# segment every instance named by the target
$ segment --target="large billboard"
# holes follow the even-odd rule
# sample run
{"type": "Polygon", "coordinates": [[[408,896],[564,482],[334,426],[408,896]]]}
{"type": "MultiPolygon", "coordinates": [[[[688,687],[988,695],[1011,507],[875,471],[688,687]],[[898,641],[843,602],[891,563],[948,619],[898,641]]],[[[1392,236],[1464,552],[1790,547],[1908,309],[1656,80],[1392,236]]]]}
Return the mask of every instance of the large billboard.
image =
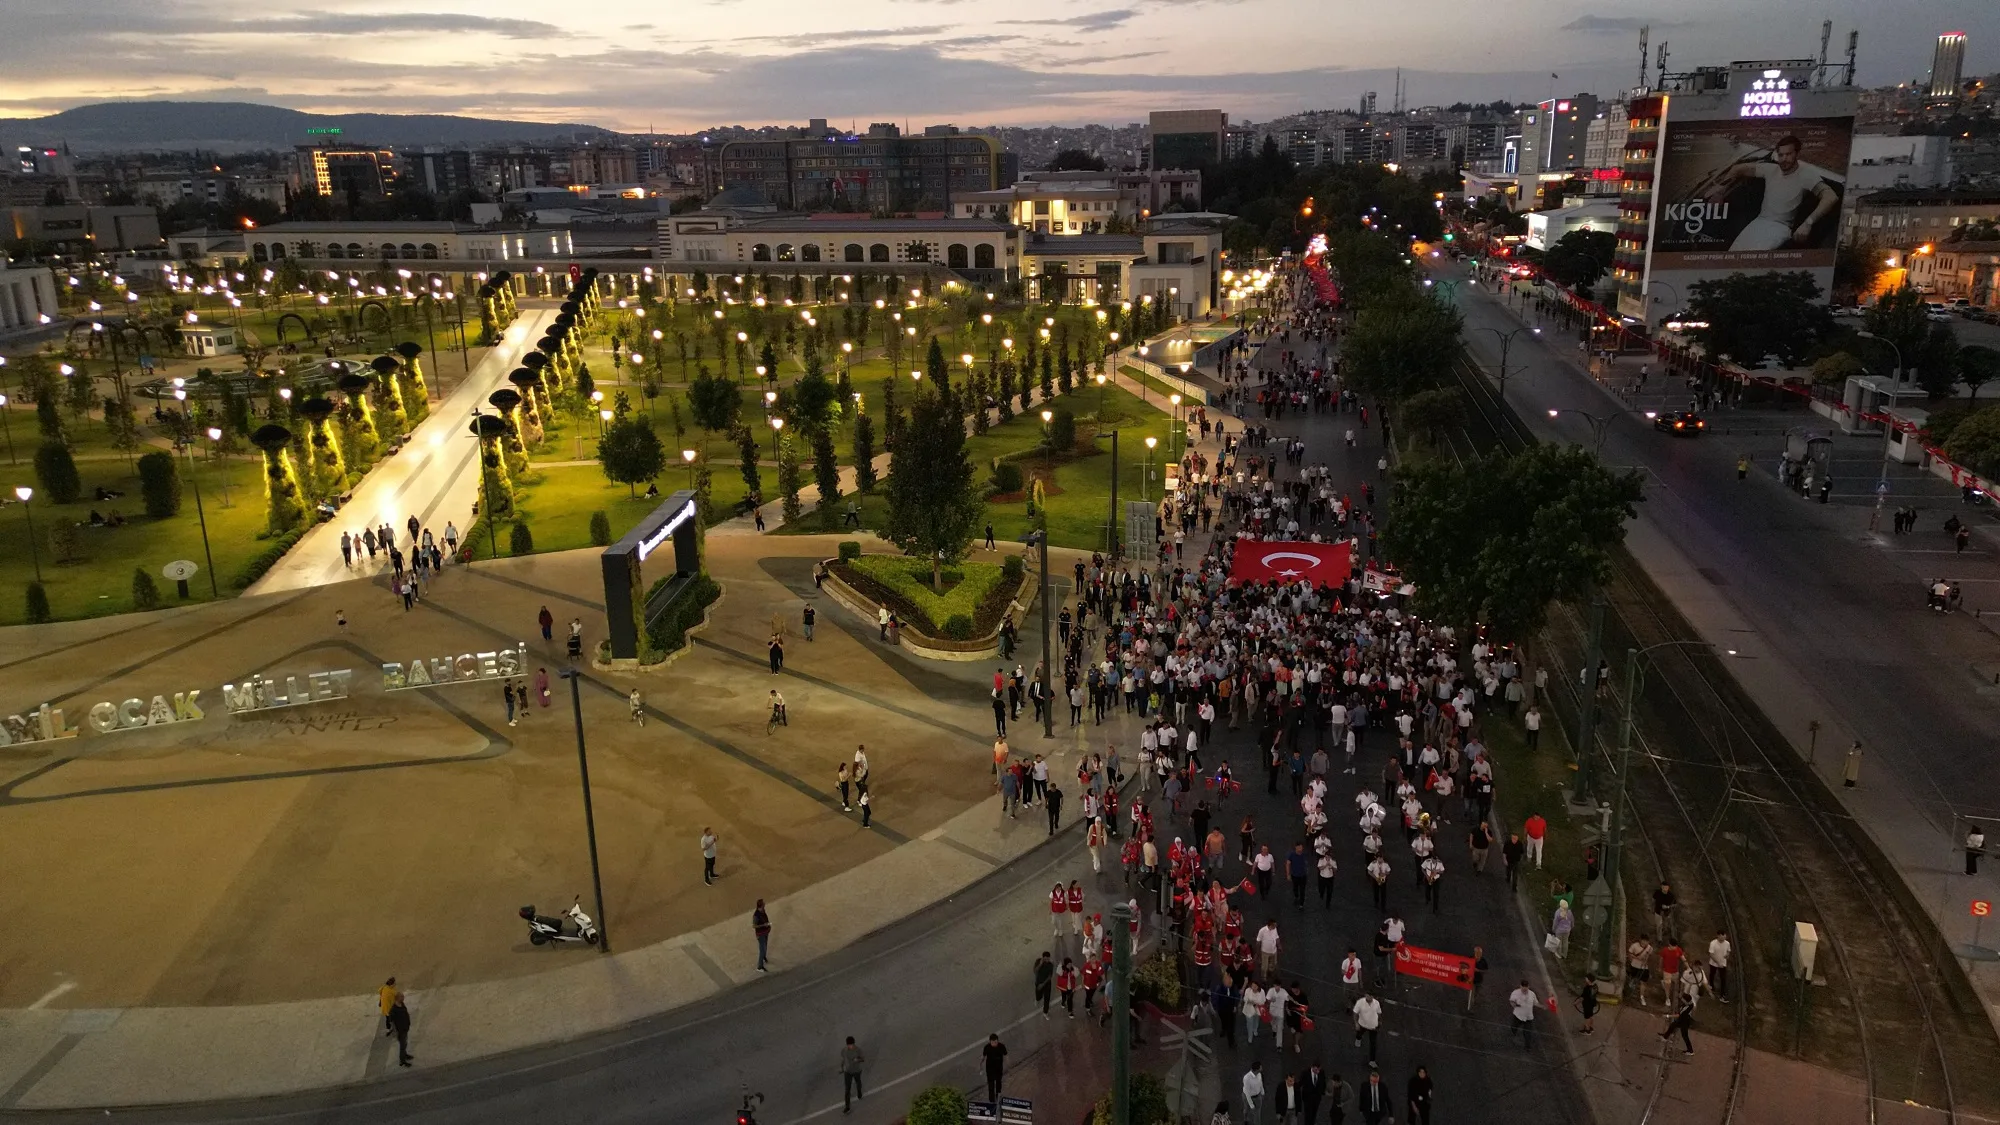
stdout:
{"type": "Polygon", "coordinates": [[[1677,120],[1671,109],[1664,130],[1658,167],[1650,267],[1654,272],[1693,271],[1715,274],[1831,269],[1836,251],[1853,124],[1852,116],[1805,118],[1778,115],[1753,92],[1745,92],[1737,116],[1724,119],[1677,120]]]}

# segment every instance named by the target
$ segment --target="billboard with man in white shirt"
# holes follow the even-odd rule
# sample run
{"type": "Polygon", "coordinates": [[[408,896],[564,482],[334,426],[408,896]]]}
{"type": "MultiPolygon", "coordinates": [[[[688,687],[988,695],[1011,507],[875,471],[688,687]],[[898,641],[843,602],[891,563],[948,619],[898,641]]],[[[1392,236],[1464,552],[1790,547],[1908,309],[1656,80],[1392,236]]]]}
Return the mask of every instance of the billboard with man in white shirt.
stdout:
{"type": "Polygon", "coordinates": [[[1652,267],[1658,271],[1700,270],[1725,273],[1830,268],[1834,262],[1853,122],[1851,117],[1805,119],[1786,117],[1721,120],[1670,120],[1663,136],[1658,183],[1658,213],[1652,241],[1652,267]]]}

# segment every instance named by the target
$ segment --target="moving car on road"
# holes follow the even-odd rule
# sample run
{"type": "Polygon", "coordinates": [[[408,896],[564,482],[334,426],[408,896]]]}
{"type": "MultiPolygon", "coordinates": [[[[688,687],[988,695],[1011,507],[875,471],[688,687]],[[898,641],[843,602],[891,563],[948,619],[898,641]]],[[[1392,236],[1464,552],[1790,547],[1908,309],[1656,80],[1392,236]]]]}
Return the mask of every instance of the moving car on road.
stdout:
{"type": "Polygon", "coordinates": [[[1649,412],[1655,429],[1664,432],[1672,433],[1678,436],[1696,436],[1706,429],[1706,421],[1698,414],[1691,411],[1673,411],[1671,412],[1649,412]]]}

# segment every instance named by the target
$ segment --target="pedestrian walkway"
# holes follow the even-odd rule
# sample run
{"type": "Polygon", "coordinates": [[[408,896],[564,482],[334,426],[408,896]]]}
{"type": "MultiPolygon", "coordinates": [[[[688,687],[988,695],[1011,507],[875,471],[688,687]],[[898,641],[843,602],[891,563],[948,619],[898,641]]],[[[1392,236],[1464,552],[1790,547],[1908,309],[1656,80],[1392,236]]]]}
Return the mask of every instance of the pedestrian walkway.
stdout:
{"type": "Polygon", "coordinates": [[[400,452],[377,463],[364,477],[335,517],[310,528],[274,567],[245,591],[249,594],[275,593],[376,576],[388,568],[387,554],[372,565],[343,565],[340,535],[384,525],[401,531],[412,515],[441,538],[446,522],[454,522],[462,534],[469,529],[480,486],[476,439],[469,432],[472,411],[487,409],[487,396],[501,387],[520,359],[542,335],[558,313],[554,308],[523,308],[501,345],[489,350],[471,374],[431,408],[429,415],[412,431],[400,452]]]}

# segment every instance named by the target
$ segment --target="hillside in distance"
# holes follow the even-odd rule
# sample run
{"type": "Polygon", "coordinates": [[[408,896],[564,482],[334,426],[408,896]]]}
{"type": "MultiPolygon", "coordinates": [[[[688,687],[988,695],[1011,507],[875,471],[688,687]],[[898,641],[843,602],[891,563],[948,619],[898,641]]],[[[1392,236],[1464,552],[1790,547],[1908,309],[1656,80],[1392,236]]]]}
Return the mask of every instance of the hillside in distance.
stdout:
{"type": "Polygon", "coordinates": [[[231,152],[282,149],[335,136],[344,142],[396,147],[423,145],[478,146],[498,143],[604,139],[610,131],[583,124],[500,120],[449,115],[357,113],[347,114],[313,114],[279,107],[237,102],[122,101],[84,105],[40,118],[0,119],[0,144],[55,146],[66,143],[77,153],[173,151],[197,150],[231,152]],[[307,130],[338,130],[337,134],[307,130]]]}

